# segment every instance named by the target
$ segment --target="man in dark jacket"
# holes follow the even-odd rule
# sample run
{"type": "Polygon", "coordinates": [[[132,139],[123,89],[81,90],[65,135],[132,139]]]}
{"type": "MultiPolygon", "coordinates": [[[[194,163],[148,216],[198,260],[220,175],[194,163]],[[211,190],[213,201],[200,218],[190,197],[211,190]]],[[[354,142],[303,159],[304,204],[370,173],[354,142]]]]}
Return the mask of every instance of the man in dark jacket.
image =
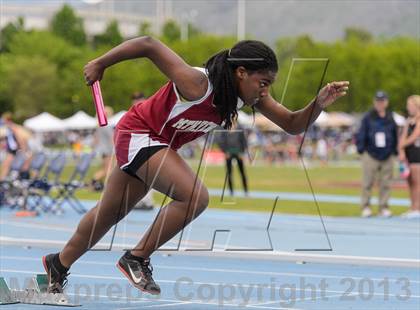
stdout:
{"type": "Polygon", "coordinates": [[[237,162],[242,181],[245,196],[249,195],[248,194],[248,189],[247,178],[243,158],[244,153],[247,152],[248,145],[246,136],[242,127],[235,123],[232,127],[230,131],[222,131],[220,139],[219,146],[225,154],[226,160],[226,178],[231,196],[234,193],[232,175],[233,174],[232,167],[232,161],[235,159],[237,162]]]}
{"type": "Polygon", "coordinates": [[[397,126],[394,120],[391,112],[387,110],[389,102],[387,94],[382,91],[377,91],[374,100],[374,109],[366,113],[362,120],[361,126],[356,137],[356,141],[358,153],[362,155],[362,160],[363,178],[361,204],[363,217],[368,217],[372,215],[370,207],[370,200],[373,183],[377,178],[379,187],[379,204],[380,216],[389,217],[393,214],[389,209],[388,202],[390,194],[390,185],[392,177],[393,165],[393,155],[397,155],[397,147],[398,143],[397,139],[397,126]]]}

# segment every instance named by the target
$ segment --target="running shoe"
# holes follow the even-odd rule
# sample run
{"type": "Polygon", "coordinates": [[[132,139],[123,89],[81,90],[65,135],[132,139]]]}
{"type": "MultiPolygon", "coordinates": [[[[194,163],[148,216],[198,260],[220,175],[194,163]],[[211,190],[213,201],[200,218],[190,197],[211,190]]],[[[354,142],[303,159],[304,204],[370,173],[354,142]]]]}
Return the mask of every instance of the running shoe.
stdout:
{"type": "Polygon", "coordinates": [[[54,256],[58,254],[50,254],[42,257],[43,265],[47,273],[48,283],[48,287],[47,291],[50,293],[63,293],[63,291],[68,282],[67,277],[70,274],[67,272],[60,272],[56,266],[54,266],[54,256]]]}
{"type": "Polygon", "coordinates": [[[382,210],[380,213],[380,216],[384,218],[388,218],[392,217],[392,212],[387,208],[383,209],[382,210]]]}
{"type": "Polygon", "coordinates": [[[119,259],[117,266],[120,270],[129,280],[133,286],[144,292],[149,293],[153,295],[158,295],[161,291],[159,285],[155,283],[154,279],[152,277],[153,268],[150,263],[150,259],[145,259],[131,255],[128,251],[119,259]]]}
{"type": "Polygon", "coordinates": [[[365,209],[364,207],[361,213],[361,217],[365,218],[373,216],[372,215],[372,211],[369,207],[365,207],[365,209]]]}

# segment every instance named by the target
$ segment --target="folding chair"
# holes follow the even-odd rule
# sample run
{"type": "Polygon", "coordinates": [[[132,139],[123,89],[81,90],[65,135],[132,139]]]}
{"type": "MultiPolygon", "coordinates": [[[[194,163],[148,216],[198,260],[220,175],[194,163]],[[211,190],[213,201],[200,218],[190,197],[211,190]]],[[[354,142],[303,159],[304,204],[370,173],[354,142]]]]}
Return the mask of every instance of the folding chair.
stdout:
{"type": "Polygon", "coordinates": [[[45,165],[47,161],[47,155],[43,152],[39,152],[35,154],[34,155],[29,168],[30,172],[31,178],[38,178],[40,174],[42,169],[45,165]]]}
{"type": "Polygon", "coordinates": [[[54,204],[54,212],[58,212],[63,210],[62,206],[64,202],[67,202],[77,213],[82,214],[86,212],[86,209],[77,197],[75,197],[75,193],[77,190],[85,187],[84,179],[90,167],[94,154],[92,153],[83,153],[77,163],[73,172],[70,177],[69,181],[59,184],[58,189],[58,193],[53,202],[54,204]]]}
{"type": "Polygon", "coordinates": [[[47,160],[47,155],[42,152],[38,152],[33,155],[31,161],[30,166],[23,176],[21,172],[20,174],[19,180],[15,181],[13,184],[17,193],[19,191],[21,198],[17,202],[17,206],[18,206],[25,210],[26,203],[26,199],[28,196],[28,190],[33,181],[39,177],[42,169],[45,165],[47,160]]]}
{"type": "Polygon", "coordinates": [[[64,153],[60,153],[52,159],[48,164],[43,176],[33,179],[30,183],[27,189],[27,193],[25,198],[25,202],[23,208],[26,210],[32,210],[48,212],[52,211],[54,200],[51,191],[54,187],[58,187],[60,184],[60,178],[66,163],[66,157],[64,153]]]}
{"type": "Polygon", "coordinates": [[[6,178],[6,181],[10,181],[15,180],[19,178],[19,174],[26,160],[26,157],[24,153],[22,152],[17,152],[11,164],[8,175],[6,178]]]}
{"type": "Polygon", "coordinates": [[[26,155],[22,152],[17,152],[11,164],[8,174],[4,180],[0,181],[0,199],[1,197],[0,205],[4,205],[13,208],[19,205],[22,197],[22,193],[20,184],[19,179],[19,175],[22,168],[26,160],[26,155]]]}

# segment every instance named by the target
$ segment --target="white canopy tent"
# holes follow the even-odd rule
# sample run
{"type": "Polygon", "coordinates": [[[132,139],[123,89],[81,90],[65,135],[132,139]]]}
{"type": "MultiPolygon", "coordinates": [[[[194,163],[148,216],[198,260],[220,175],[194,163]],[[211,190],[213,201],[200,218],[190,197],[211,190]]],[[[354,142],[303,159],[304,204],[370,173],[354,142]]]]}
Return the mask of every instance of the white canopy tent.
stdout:
{"type": "Polygon", "coordinates": [[[118,122],[123,116],[127,111],[123,110],[124,111],[121,111],[115,114],[111,117],[108,120],[108,126],[112,126],[115,127],[118,122]]]}
{"type": "Polygon", "coordinates": [[[28,119],[24,121],[23,125],[27,128],[28,128],[35,132],[46,132],[63,131],[66,129],[65,124],[62,120],[54,116],[47,112],[44,112],[34,117],[28,119]]]}
{"type": "Polygon", "coordinates": [[[95,118],[90,116],[84,112],[82,111],[78,111],[72,116],[63,120],[66,129],[76,130],[87,129],[92,129],[98,126],[95,118]]]}
{"type": "Polygon", "coordinates": [[[356,122],[356,118],[353,116],[349,114],[342,112],[332,112],[328,113],[323,111],[315,122],[315,124],[321,127],[349,127],[353,126],[356,122]]]}
{"type": "Polygon", "coordinates": [[[330,120],[329,125],[331,127],[349,127],[353,126],[356,122],[356,118],[353,116],[344,112],[330,112],[329,115],[330,120]]]}

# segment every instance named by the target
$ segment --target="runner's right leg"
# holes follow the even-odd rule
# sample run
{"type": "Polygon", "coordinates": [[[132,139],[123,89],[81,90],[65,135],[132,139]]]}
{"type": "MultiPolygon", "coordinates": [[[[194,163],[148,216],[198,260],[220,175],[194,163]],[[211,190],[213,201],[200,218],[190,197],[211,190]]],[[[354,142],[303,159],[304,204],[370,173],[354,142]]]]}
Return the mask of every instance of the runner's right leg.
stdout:
{"type": "Polygon", "coordinates": [[[96,206],[83,216],[74,234],[59,254],[51,254],[43,257],[44,266],[49,276],[51,287],[55,287],[58,292],[61,290],[63,285],[66,281],[66,276],[68,269],[74,262],[97,243],[108,231],[113,225],[117,223],[129,213],[133,207],[147,192],[147,187],[145,183],[121,171],[119,167],[114,167],[107,181],[102,197],[96,206]]]}

